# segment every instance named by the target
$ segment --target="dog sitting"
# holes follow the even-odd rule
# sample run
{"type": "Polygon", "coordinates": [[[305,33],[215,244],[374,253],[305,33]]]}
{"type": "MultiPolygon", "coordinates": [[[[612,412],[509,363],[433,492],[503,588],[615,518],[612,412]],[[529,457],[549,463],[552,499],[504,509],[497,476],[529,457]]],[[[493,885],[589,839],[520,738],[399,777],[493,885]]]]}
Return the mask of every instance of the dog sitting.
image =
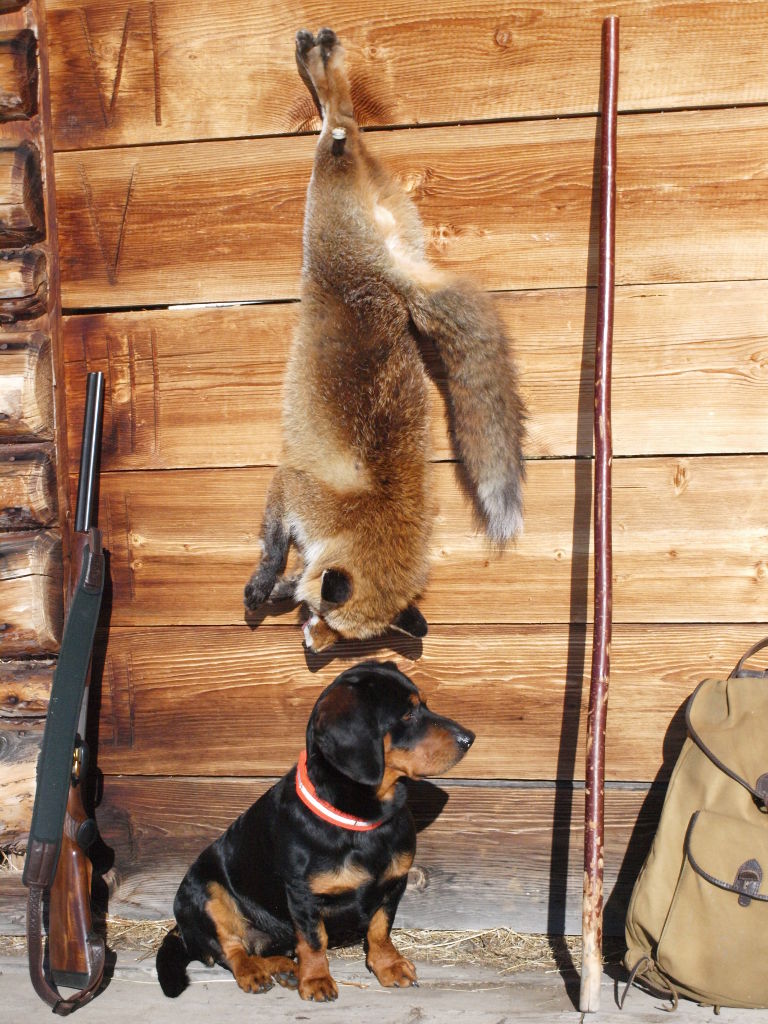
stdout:
{"type": "Polygon", "coordinates": [[[399,954],[389,935],[415,853],[416,834],[402,779],[441,775],[461,759],[474,741],[474,733],[428,709],[416,686],[391,663],[367,662],[343,672],[319,697],[308,721],[306,746],[297,764],[235,821],[224,834],[200,854],[183,879],[174,901],[175,926],[166,936],[157,954],[157,977],[166,996],[177,997],[187,987],[186,965],[194,959],[228,968],[243,991],[262,992],[277,984],[297,988],[302,999],[321,1001],[335,1000],[339,991],[330,973],[326,949],[363,940],[367,967],[384,987],[415,985],[415,966],[399,954]]]}

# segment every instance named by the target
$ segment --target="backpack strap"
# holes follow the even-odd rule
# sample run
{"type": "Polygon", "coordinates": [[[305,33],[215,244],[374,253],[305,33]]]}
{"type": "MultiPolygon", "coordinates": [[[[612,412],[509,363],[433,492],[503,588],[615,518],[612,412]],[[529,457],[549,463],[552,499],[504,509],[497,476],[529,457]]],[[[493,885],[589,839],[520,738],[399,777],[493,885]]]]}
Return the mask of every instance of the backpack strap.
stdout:
{"type": "Polygon", "coordinates": [[[634,983],[638,982],[639,986],[657,996],[670,999],[672,1003],[671,1011],[677,1010],[679,1002],[679,995],[672,982],[657,970],[654,970],[654,962],[650,956],[644,954],[635,964],[631,970],[623,991],[618,1000],[619,1009],[623,1010],[625,1001],[630,988],[634,983]],[[649,973],[653,977],[648,977],[649,973]]]}
{"type": "Polygon", "coordinates": [[[728,678],[741,678],[745,677],[760,678],[768,678],[768,669],[762,670],[753,670],[743,668],[744,663],[756,653],[768,647],[768,636],[749,648],[739,661],[728,678]]]}

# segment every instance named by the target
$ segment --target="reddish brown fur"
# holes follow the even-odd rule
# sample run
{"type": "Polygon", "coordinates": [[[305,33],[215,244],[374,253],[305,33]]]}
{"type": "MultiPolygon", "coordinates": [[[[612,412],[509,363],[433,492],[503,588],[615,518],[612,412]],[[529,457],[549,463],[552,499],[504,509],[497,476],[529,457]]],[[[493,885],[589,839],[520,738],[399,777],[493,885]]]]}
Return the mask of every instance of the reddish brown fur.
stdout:
{"type": "Polygon", "coordinates": [[[459,441],[479,497],[491,493],[491,503],[508,502],[506,537],[519,527],[519,492],[522,409],[507,352],[507,342],[490,300],[432,267],[425,258],[422,227],[413,204],[367,150],[354,118],[342,50],[328,29],[316,39],[304,32],[297,37],[298,69],[319,102],[324,120],[307,197],[300,319],[285,382],[283,459],[270,488],[263,530],[265,555],[246,589],[246,605],[254,608],[271,596],[291,595],[308,606],[312,616],[304,632],[308,645],[319,651],[339,637],[364,638],[382,634],[422,591],[427,579],[431,513],[428,484],[428,410],[426,380],[417,333],[433,336],[446,364],[459,441]],[[339,603],[322,599],[323,572],[333,568],[351,580],[351,594],[339,603]],[[288,586],[280,579],[289,542],[296,544],[304,557],[301,572],[288,586]],[[333,128],[347,131],[344,143],[332,139],[333,128]],[[515,495],[497,497],[505,487],[515,495]]]}
{"type": "Polygon", "coordinates": [[[321,942],[320,949],[313,949],[305,937],[299,933],[297,937],[296,950],[298,962],[298,990],[302,999],[321,1001],[327,1001],[337,998],[338,992],[337,986],[330,973],[327,955],[327,936],[324,924],[320,922],[318,929],[321,942]]]}
{"type": "Polygon", "coordinates": [[[399,953],[391,940],[390,933],[391,924],[384,909],[380,908],[373,916],[367,934],[367,948],[366,964],[383,987],[409,987],[416,982],[416,970],[414,964],[399,953]]]}

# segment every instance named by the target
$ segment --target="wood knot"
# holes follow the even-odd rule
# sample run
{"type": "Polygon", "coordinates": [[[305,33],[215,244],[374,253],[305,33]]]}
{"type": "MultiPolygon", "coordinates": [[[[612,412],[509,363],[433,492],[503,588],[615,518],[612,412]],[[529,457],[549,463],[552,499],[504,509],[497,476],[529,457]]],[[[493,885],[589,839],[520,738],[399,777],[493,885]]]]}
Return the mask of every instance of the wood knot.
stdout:
{"type": "Polygon", "coordinates": [[[768,565],[763,561],[759,561],[755,567],[755,581],[759,583],[765,580],[768,576],[768,565]]]}
{"type": "Polygon", "coordinates": [[[413,865],[408,873],[408,880],[407,885],[409,889],[417,891],[423,891],[429,886],[429,876],[427,871],[419,865],[413,865]]]}
{"type": "Polygon", "coordinates": [[[673,478],[673,486],[676,494],[681,494],[687,489],[689,481],[689,474],[687,468],[679,463],[675,470],[673,478]]]}
{"type": "Polygon", "coordinates": [[[494,34],[494,44],[501,49],[508,49],[512,43],[512,34],[506,28],[498,28],[494,34]]]}

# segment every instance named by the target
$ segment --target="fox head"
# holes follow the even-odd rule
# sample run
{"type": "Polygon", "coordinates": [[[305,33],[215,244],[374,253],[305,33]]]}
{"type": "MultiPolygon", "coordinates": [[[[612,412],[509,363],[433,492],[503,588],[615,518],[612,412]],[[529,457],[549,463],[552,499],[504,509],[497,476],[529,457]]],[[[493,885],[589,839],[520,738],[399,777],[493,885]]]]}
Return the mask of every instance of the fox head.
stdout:
{"type": "Polygon", "coordinates": [[[333,559],[323,558],[306,567],[296,591],[296,598],[307,605],[311,615],[303,627],[305,643],[308,649],[318,653],[342,638],[362,640],[380,636],[391,628],[415,637],[422,637],[427,634],[428,624],[413,601],[424,585],[426,573],[408,571],[399,565],[388,565],[387,553],[381,552],[366,565],[345,552],[335,551],[333,559]]]}

